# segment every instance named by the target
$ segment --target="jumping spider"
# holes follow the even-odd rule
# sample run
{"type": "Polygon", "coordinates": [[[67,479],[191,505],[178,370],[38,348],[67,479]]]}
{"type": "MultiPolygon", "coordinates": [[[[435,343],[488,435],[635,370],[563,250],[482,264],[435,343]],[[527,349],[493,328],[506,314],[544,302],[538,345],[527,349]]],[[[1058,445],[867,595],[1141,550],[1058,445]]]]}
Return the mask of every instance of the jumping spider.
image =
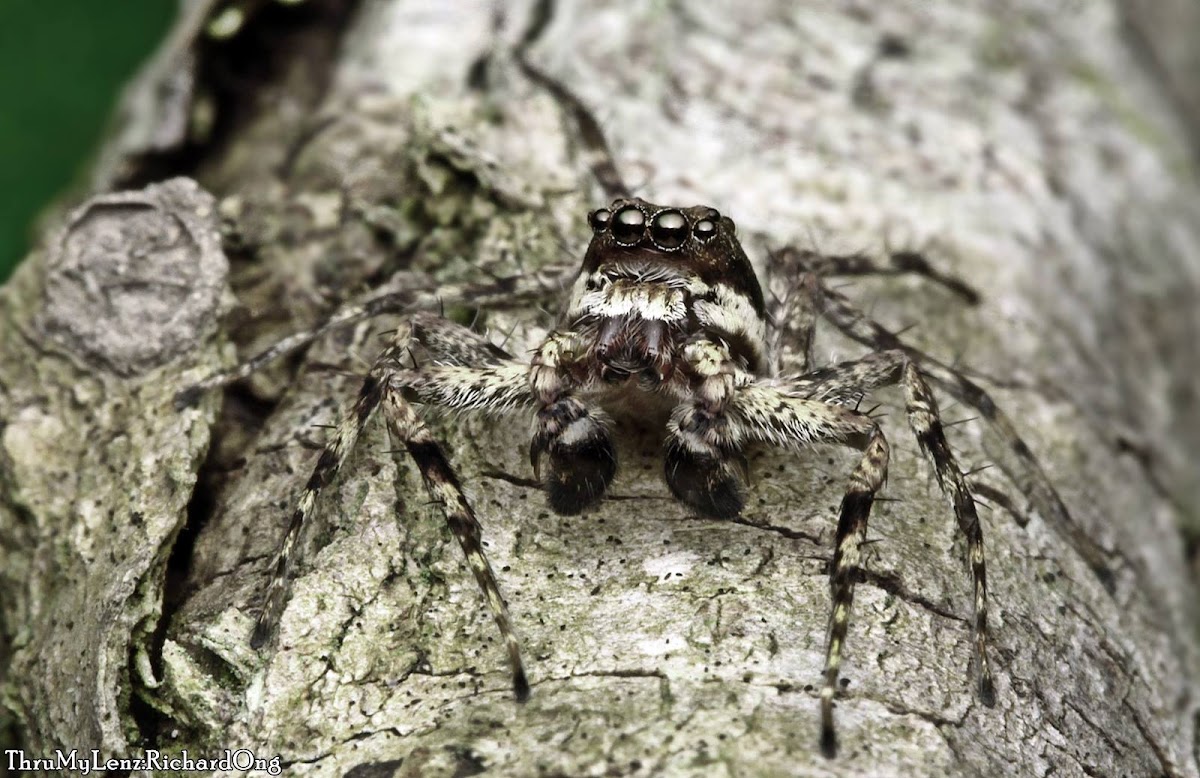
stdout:
{"type": "MultiPolygon", "coordinates": [[[[803,343],[810,343],[816,308],[853,336],[890,346],[861,359],[811,370],[792,377],[776,376],[770,322],[763,290],[737,238],[733,221],[709,207],[664,207],[638,199],[620,198],[588,215],[593,234],[559,325],[524,364],[467,328],[430,313],[411,313],[419,295],[394,292],[339,313],[317,331],[294,336],[239,368],[197,384],[179,398],[184,405],[205,389],[231,382],[334,326],[383,312],[407,312],[407,318],[368,373],[357,398],[319,456],[279,548],[252,644],[259,648],[273,633],[283,608],[294,548],[321,492],[332,480],[380,405],[390,429],[410,453],[463,550],[507,646],[516,698],[526,700],[530,688],[508,611],[481,543],[482,529],[443,450],[414,409],[413,403],[484,412],[536,410],[529,458],[555,512],[575,515],[601,500],[617,472],[617,459],[604,404],[619,402],[633,389],[669,403],[664,459],[664,476],[674,497],[699,514],[721,520],[739,516],[746,499],[744,448],[757,441],[795,449],[814,442],[836,443],[862,451],[841,503],[830,573],[832,602],[820,703],[822,749],[830,757],[836,752],[833,706],[855,584],[859,575],[870,509],[887,476],[889,445],[877,421],[857,409],[857,401],[880,386],[901,385],[910,427],[930,461],[965,539],[974,589],[973,664],[978,693],[984,704],[994,704],[994,686],[987,656],[987,591],[982,535],[973,497],[944,435],[936,403],[919,366],[893,335],[849,310],[836,293],[802,281],[797,285],[806,315],[798,315],[803,343]],[[415,347],[432,356],[427,364],[414,364],[415,347]]],[[[937,277],[911,255],[899,255],[896,271],[868,267],[862,259],[797,255],[803,270],[846,273],[914,271],[937,277]]],[[[980,389],[975,401],[997,413],[980,389]]],[[[958,390],[978,388],[959,376],[958,390]]]]}

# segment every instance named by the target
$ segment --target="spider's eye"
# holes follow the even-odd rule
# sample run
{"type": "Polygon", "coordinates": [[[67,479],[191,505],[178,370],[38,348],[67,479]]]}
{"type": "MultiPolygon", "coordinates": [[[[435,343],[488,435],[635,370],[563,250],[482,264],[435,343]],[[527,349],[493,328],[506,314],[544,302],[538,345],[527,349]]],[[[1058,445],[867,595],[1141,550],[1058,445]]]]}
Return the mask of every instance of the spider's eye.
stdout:
{"type": "Polygon", "coordinates": [[[612,214],[608,209],[602,208],[589,214],[588,221],[594,233],[598,234],[603,232],[610,224],[612,214]]]}
{"type": "Polygon", "coordinates": [[[650,226],[650,236],[656,248],[668,251],[675,250],[682,246],[688,235],[688,224],[683,214],[675,210],[667,210],[656,215],[650,226]]]}
{"type": "Polygon", "coordinates": [[[611,220],[612,224],[611,228],[614,239],[619,244],[627,246],[636,245],[641,239],[645,231],[646,221],[646,216],[641,210],[634,206],[628,206],[617,211],[611,220]]]}
{"type": "Polygon", "coordinates": [[[693,229],[693,233],[697,239],[705,243],[717,234],[717,225],[715,221],[705,218],[697,222],[693,229]]]}

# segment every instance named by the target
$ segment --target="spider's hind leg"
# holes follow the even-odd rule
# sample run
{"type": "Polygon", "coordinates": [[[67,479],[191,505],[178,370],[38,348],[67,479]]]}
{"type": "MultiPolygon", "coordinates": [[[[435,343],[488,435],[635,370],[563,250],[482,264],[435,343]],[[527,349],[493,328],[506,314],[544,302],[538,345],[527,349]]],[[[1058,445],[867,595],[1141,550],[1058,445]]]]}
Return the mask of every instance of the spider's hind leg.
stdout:
{"type": "MultiPolygon", "coordinates": [[[[823,285],[821,315],[847,337],[876,351],[897,350],[918,363],[924,380],[978,412],[985,422],[984,430],[990,434],[984,438],[984,448],[1037,511],[1056,527],[1088,565],[1106,590],[1113,593],[1116,585],[1107,554],[1087,530],[1075,521],[1044,470],[1008,415],[997,405],[989,393],[965,375],[963,371],[907,344],[902,338],[857,309],[841,292],[823,285]]],[[[774,257],[789,272],[811,272],[820,265],[821,255],[782,252],[774,257]]],[[[953,279],[936,271],[931,275],[919,268],[912,270],[955,290],[953,279]]]]}
{"type": "Polygon", "coordinates": [[[973,582],[973,665],[979,699],[990,708],[995,704],[994,683],[987,653],[989,639],[987,619],[988,612],[986,570],[982,531],[973,495],[945,437],[935,398],[913,361],[905,361],[902,378],[909,422],[921,448],[933,464],[937,482],[952,504],[957,524],[967,543],[967,559],[973,582]]]}

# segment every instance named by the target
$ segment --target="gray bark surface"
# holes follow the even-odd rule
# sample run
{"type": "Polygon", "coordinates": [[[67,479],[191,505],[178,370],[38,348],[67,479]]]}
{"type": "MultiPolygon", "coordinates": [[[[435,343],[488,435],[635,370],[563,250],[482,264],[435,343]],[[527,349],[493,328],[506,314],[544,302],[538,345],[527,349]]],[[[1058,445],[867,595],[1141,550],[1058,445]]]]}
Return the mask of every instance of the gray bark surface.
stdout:
{"type": "MultiPolygon", "coordinates": [[[[513,53],[539,10],[526,3],[426,3],[378,0],[358,4],[342,26],[292,30],[277,66],[246,101],[234,133],[200,152],[188,179],[94,200],[73,213],[0,293],[0,649],[3,701],[30,756],[77,747],[119,757],[147,747],[197,757],[245,747],[299,775],[913,775],[1198,776],[1195,597],[1179,529],[1197,516],[1187,398],[1194,398],[1200,240],[1193,159],[1168,102],[1125,48],[1113,3],[719,3],[553,3],[527,54],[595,111],[625,177],[654,202],[709,203],[730,216],[764,276],[768,250],[792,244],[833,252],[917,249],[982,292],[978,307],[912,278],[860,280],[841,289],[874,317],[933,355],[967,365],[1011,417],[1070,511],[1058,514],[1015,473],[1009,451],[981,419],[948,428],[964,467],[998,464],[975,478],[1012,499],[983,513],[992,603],[998,706],[981,707],[968,681],[970,589],[951,513],[905,425],[898,391],[877,396],[894,455],[887,491],[872,515],[870,573],[857,590],[838,712],[843,754],[828,762],[817,749],[817,698],[829,605],[827,568],[838,502],[855,455],[840,448],[750,451],[751,501],[738,522],[698,519],[672,500],[661,478],[661,432],[626,419],[618,429],[621,469],[609,500],[580,518],[553,515],[531,478],[527,420],[428,414],[472,498],[531,668],[532,700],[515,704],[494,626],[458,549],[412,467],[375,424],[320,503],[276,641],[258,653],[247,645],[268,564],[321,443],[378,347],[386,319],[333,334],[225,395],[176,413],[171,396],[199,378],[300,328],[398,271],[404,283],[459,282],[533,270],[582,256],[588,210],[603,202],[576,126],[562,105],[518,68],[513,53]]],[[[552,311],[485,310],[475,325],[521,355],[554,324],[552,311]]],[[[101,187],[137,168],[134,138],[155,137],[148,107],[102,156],[101,187]]],[[[823,324],[815,351],[823,363],[864,353],[823,324]]],[[[180,58],[161,57],[141,88],[179,81],[180,58]]],[[[941,397],[948,422],[979,414],[941,397]]]]}

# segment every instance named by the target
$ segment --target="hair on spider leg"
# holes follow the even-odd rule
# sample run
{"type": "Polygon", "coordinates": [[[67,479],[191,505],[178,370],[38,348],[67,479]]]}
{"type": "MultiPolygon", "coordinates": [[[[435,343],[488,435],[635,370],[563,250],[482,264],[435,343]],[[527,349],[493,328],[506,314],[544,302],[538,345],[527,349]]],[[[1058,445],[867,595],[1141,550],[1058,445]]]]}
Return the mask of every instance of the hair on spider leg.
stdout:
{"type": "Polygon", "coordinates": [[[497,345],[499,348],[504,349],[516,331],[520,323],[514,321],[512,325],[497,345]]]}

